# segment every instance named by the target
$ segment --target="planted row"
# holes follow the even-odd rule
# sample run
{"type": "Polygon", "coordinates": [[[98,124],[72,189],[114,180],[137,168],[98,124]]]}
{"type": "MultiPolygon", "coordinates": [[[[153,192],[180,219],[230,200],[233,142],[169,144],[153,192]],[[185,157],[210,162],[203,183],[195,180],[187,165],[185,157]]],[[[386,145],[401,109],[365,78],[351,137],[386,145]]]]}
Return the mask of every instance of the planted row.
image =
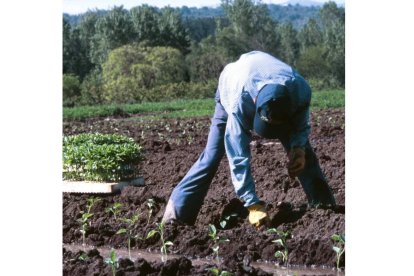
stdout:
{"type": "MultiPolygon", "coordinates": [[[[151,221],[153,212],[157,204],[154,199],[148,199],[146,203],[148,210],[143,212],[138,212],[127,217],[122,217],[120,213],[122,204],[117,202],[105,209],[105,212],[111,215],[115,219],[124,223],[116,232],[117,235],[124,235],[127,237],[129,257],[131,260],[131,241],[143,240],[152,238],[158,236],[161,243],[160,251],[161,253],[161,260],[165,262],[171,246],[173,246],[173,242],[166,239],[165,232],[165,224],[151,221]],[[139,233],[138,225],[138,221],[143,213],[146,213],[146,225],[155,224],[154,229],[149,229],[147,233],[139,233]]],[[[214,224],[208,224],[208,235],[211,241],[211,248],[216,266],[209,268],[209,271],[215,275],[233,275],[229,272],[224,270],[220,270],[221,259],[219,255],[219,251],[222,243],[231,241],[227,238],[220,235],[218,230],[214,224]]],[[[282,264],[289,265],[289,251],[288,240],[293,237],[290,231],[283,231],[275,228],[271,228],[266,231],[269,234],[275,234],[276,239],[271,242],[278,244],[278,247],[274,255],[282,264]]],[[[79,220],[80,226],[79,230],[82,234],[82,239],[84,245],[85,243],[85,236],[90,224],[90,218],[94,216],[91,210],[93,205],[101,200],[98,198],[92,198],[87,199],[86,210],[81,212],[82,216],[79,220]]],[[[345,251],[345,236],[340,234],[334,234],[331,238],[335,244],[332,248],[336,254],[336,265],[338,270],[340,270],[340,262],[345,251]]],[[[107,263],[112,267],[115,274],[117,269],[116,253],[114,249],[107,263]]],[[[237,214],[232,214],[223,219],[219,225],[224,230],[231,216],[237,216],[237,214]]]]}

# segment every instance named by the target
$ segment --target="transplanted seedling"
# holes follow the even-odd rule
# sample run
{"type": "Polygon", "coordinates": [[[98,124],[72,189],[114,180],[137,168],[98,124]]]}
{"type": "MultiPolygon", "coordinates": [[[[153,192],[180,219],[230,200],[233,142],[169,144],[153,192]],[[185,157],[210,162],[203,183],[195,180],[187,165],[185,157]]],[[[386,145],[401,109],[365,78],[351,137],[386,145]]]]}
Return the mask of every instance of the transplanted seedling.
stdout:
{"type": "Polygon", "coordinates": [[[117,202],[115,202],[112,206],[105,209],[106,212],[108,213],[112,213],[114,217],[115,221],[117,218],[117,214],[121,211],[120,209],[122,206],[122,204],[117,202]]]}
{"type": "Polygon", "coordinates": [[[162,243],[161,250],[161,258],[164,263],[164,255],[165,257],[165,261],[167,258],[167,249],[168,247],[173,245],[174,244],[170,241],[165,241],[164,238],[164,228],[165,224],[162,222],[160,223],[156,223],[157,227],[157,228],[150,231],[147,235],[146,239],[150,238],[155,235],[158,234],[160,235],[161,243],[162,243]]]}
{"type": "Polygon", "coordinates": [[[94,204],[102,200],[100,198],[96,198],[92,197],[87,199],[87,209],[85,213],[85,211],[81,211],[79,212],[83,215],[77,221],[79,222],[81,227],[80,231],[82,234],[82,241],[83,241],[82,245],[84,246],[86,245],[85,241],[86,237],[86,233],[89,228],[90,224],[90,219],[93,215],[93,213],[91,213],[91,210],[94,204]]]}
{"type": "Polygon", "coordinates": [[[271,228],[266,231],[269,233],[274,233],[278,235],[279,237],[279,239],[271,241],[280,245],[285,249],[282,251],[279,250],[275,252],[275,257],[278,258],[282,259],[283,263],[287,264],[288,262],[288,253],[289,253],[287,245],[287,241],[291,236],[290,232],[288,231],[285,232],[277,229],[275,228],[271,228]]]}
{"type": "Polygon", "coordinates": [[[212,268],[206,269],[211,272],[216,276],[230,276],[234,275],[230,272],[223,270],[222,271],[218,268],[214,267],[212,268]]]}
{"type": "Polygon", "coordinates": [[[112,272],[113,276],[115,276],[117,271],[117,269],[119,265],[117,258],[116,251],[112,248],[110,252],[110,257],[105,260],[105,264],[106,263],[111,266],[112,270],[112,272]]]}
{"type": "Polygon", "coordinates": [[[215,226],[211,224],[209,224],[208,227],[208,234],[213,242],[214,243],[212,249],[216,257],[217,264],[218,264],[220,260],[219,257],[219,248],[220,248],[219,244],[222,242],[227,242],[231,241],[227,238],[223,237],[219,237],[217,234],[217,230],[215,226]]]}
{"type": "Polygon", "coordinates": [[[149,224],[153,211],[156,205],[156,204],[155,200],[151,198],[152,199],[148,199],[146,204],[149,209],[148,216],[147,226],[149,224]]]}
{"type": "Polygon", "coordinates": [[[235,213],[233,213],[229,215],[224,217],[224,218],[220,223],[221,228],[224,229],[225,229],[225,228],[232,217],[237,217],[237,214],[235,213]]]}
{"type": "Polygon", "coordinates": [[[140,238],[137,233],[135,236],[133,233],[134,227],[139,218],[140,214],[135,214],[137,215],[132,216],[132,218],[120,218],[121,221],[127,224],[126,228],[122,228],[118,230],[116,234],[123,234],[127,236],[128,240],[128,246],[129,258],[132,259],[131,256],[131,250],[130,252],[131,244],[131,240],[134,239],[136,239],[135,240],[140,238]]]}
{"type": "Polygon", "coordinates": [[[336,253],[336,261],[337,269],[340,270],[339,266],[341,258],[341,257],[345,251],[345,235],[339,234],[335,234],[331,236],[331,239],[337,244],[332,247],[332,248],[336,253]]]}

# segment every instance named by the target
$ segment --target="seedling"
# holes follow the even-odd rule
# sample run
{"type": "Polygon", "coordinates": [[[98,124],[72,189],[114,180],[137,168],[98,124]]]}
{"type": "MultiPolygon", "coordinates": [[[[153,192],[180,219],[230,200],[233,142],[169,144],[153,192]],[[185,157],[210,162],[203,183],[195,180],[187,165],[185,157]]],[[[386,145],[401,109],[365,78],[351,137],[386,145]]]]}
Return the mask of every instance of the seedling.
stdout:
{"type": "Polygon", "coordinates": [[[86,237],[86,233],[89,228],[90,224],[90,220],[89,220],[93,215],[93,213],[91,213],[91,210],[94,204],[102,200],[100,198],[96,198],[92,197],[87,199],[87,211],[85,212],[83,211],[79,212],[83,215],[77,221],[80,223],[81,227],[80,231],[82,234],[82,241],[83,241],[82,245],[84,246],[87,244],[85,243],[86,237]]]}
{"type": "Polygon", "coordinates": [[[83,253],[77,258],[82,261],[86,261],[90,259],[89,258],[86,253],[83,253]]]}
{"type": "Polygon", "coordinates": [[[336,265],[338,270],[340,270],[339,266],[341,257],[345,251],[345,236],[341,234],[333,234],[331,237],[331,239],[337,244],[332,247],[332,248],[336,253],[336,265]]]}
{"type": "Polygon", "coordinates": [[[127,236],[128,240],[128,248],[129,258],[132,259],[131,256],[131,250],[130,252],[131,244],[131,240],[134,239],[138,239],[140,238],[137,233],[137,235],[133,235],[133,233],[134,227],[139,218],[140,214],[135,214],[131,219],[127,218],[121,218],[120,220],[128,225],[127,226],[126,228],[122,228],[117,231],[116,234],[124,234],[127,236]]]}
{"type": "Polygon", "coordinates": [[[226,226],[228,222],[231,218],[232,217],[237,217],[237,214],[235,213],[233,213],[229,215],[224,217],[224,221],[223,219],[220,223],[221,228],[224,229],[225,229],[226,226]]]}
{"type": "Polygon", "coordinates": [[[112,248],[110,252],[110,257],[105,260],[106,263],[111,266],[112,270],[112,272],[113,276],[115,276],[118,268],[119,264],[117,260],[117,258],[116,251],[112,248]]]}
{"type": "Polygon", "coordinates": [[[156,204],[155,200],[151,198],[152,199],[148,199],[147,203],[146,203],[149,209],[148,215],[148,219],[147,224],[148,225],[150,221],[154,208],[156,205],[156,204]]]}
{"type": "Polygon", "coordinates": [[[106,212],[108,213],[112,213],[114,217],[115,221],[117,218],[117,214],[121,211],[120,209],[122,206],[122,204],[117,202],[115,202],[112,206],[105,209],[106,212]]]}
{"type": "Polygon", "coordinates": [[[161,223],[156,223],[157,227],[157,228],[150,231],[147,235],[146,239],[150,238],[156,234],[158,234],[160,235],[161,243],[162,243],[161,250],[161,258],[164,263],[164,255],[165,257],[165,261],[167,258],[167,249],[168,247],[173,245],[174,244],[170,241],[165,241],[164,238],[164,228],[165,224],[163,222],[161,223]]]}
{"type": "Polygon", "coordinates": [[[215,226],[211,224],[209,224],[208,229],[209,233],[208,234],[213,242],[214,244],[212,248],[213,251],[216,256],[216,258],[217,264],[218,264],[220,260],[219,257],[219,248],[221,247],[218,245],[222,242],[229,242],[230,240],[224,237],[219,237],[217,234],[217,230],[215,226]]]}
{"type": "Polygon", "coordinates": [[[211,272],[216,276],[232,276],[233,274],[227,271],[220,271],[220,269],[215,267],[208,269],[207,270],[211,272]]]}
{"type": "Polygon", "coordinates": [[[272,228],[267,230],[268,233],[274,233],[278,235],[279,237],[279,239],[271,241],[280,245],[285,249],[282,251],[279,250],[275,252],[275,257],[278,258],[282,259],[282,260],[286,265],[288,262],[288,255],[289,253],[287,245],[287,241],[291,236],[290,232],[289,231],[283,232],[285,231],[277,230],[276,228],[272,228]]]}

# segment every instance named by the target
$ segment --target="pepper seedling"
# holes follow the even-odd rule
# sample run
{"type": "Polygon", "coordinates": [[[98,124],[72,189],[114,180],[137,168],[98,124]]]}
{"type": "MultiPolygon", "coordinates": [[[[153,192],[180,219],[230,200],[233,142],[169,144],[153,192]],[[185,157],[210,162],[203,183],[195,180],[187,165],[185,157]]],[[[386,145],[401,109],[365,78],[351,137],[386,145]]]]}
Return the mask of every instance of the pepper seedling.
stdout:
{"type": "Polygon", "coordinates": [[[217,230],[215,226],[211,224],[209,224],[208,227],[208,234],[212,241],[213,241],[213,245],[212,249],[216,257],[217,264],[218,264],[220,260],[219,257],[219,248],[220,248],[219,244],[222,242],[227,242],[231,241],[227,238],[223,237],[219,237],[217,234],[217,230]]]}
{"type": "Polygon", "coordinates": [[[86,235],[88,228],[89,230],[90,223],[90,219],[93,215],[93,213],[91,213],[91,210],[94,204],[102,200],[100,199],[102,198],[96,198],[92,197],[87,199],[87,203],[86,212],[85,211],[81,211],[79,212],[83,215],[77,220],[80,224],[80,231],[82,234],[82,241],[83,241],[82,245],[85,246],[86,244],[85,239],[86,241],[86,235]]]}
{"type": "Polygon", "coordinates": [[[276,243],[282,246],[283,247],[283,251],[278,250],[278,251],[275,252],[275,257],[277,258],[281,258],[284,263],[287,264],[288,262],[288,255],[289,253],[287,245],[287,241],[291,236],[290,232],[288,231],[285,232],[277,229],[275,228],[271,228],[266,231],[269,233],[274,233],[278,235],[280,239],[274,240],[271,242],[276,243]]]}
{"type": "Polygon", "coordinates": [[[167,249],[168,247],[173,245],[174,244],[170,241],[165,241],[164,238],[164,228],[165,224],[162,222],[160,223],[156,223],[157,227],[157,228],[150,231],[147,235],[146,239],[150,238],[155,235],[158,234],[160,235],[161,243],[162,243],[161,250],[161,258],[164,263],[164,255],[165,257],[165,261],[167,258],[167,249]]]}
{"type": "Polygon", "coordinates": [[[117,231],[116,234],[123,234],[127,236],[128,240],[128,248],[129,258],[132,259],[131,256],[131,249],[130,251],[131,245],[131,240],[134,239],[138,239],[140,238],[137,233],[137,235],[133,235],[133,233],[134,227],[139,218],[140,214],[135,214],[137,215],[132,216],[132,218],[120,218],[121,221],[127,224],[126,228],[122,228],[117,231]]]}
{"type": "Polygon", "coordinates": [[[220,223],[221,228],[224,229],[225,229],[226,226],[232,217],[235,217],[239,216],[235,213],[233,213],[229,215],[224,217],[224,218],[220,223]]]}
{"type": "Polygon", "coordinates": [[[105,260],[105,264],[106,263],[111,266],[113,276],[116,276],[118,266],[119,266],[117,259],[116,251],[112,248],[110,252],[110,257],[105,260]]]}
{"type": "Polygon", "coordinates": [[[150,198],[150,200],[149,198],[146,204],[149,209],[148,214],[148,218],[147,225],[148,225],[152,216],[153,211],[156,205],[156,203],[154,199],[150,198]]]}
{"type": "Polygon", "coordinates": [[[112,206],[105,209],[105,210],[107,213],[111,213],[113,214],[115,221],[117,218],[117,214],[121,211],[120,209],[123,205],[121,203],[115,202],[112,206]]]}
{"type": "Polygon", "coordinates": [[[217,267],[213,267],[208,269],[206,269],[215,275],[216,276],[231,276],[234,275],[230,272],[223,270],[222,271],[218,268],[217,267]]]}
{"type": "Polygon", "coordinates": [[[345,251],[345,235],[339,234],[333,234],[331,237],[331,239],[337,244],[332,247],[332,248],[336,253],[336,265],[338,270],[340,270],[339,266],[341,257],[345,251]]]}

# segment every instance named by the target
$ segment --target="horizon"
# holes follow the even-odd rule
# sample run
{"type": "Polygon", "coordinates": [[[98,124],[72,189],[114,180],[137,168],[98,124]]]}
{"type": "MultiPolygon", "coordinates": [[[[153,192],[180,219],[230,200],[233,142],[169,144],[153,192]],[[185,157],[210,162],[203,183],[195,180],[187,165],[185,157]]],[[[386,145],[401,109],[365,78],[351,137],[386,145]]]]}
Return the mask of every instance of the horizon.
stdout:
{"type": "MultiPolygon", "coordinates": [[[[176,7],[183,7],[183,6],[200,8],[203,7],[209,7],[216,8],[220,6],[221,2],[220,0],[177,0],[173,1],[153,0],[63,0],[63,4],[62,7],[63,13],[74,15],[81,14],[89,10],[93,10],[97,9],[102,10],[110,10],[115,6],[119,6],[123,5],[125,9],[130,9],[134,7],[146,4],[150,6],[155,6],[159,8],[167,6],[176,7]]],[[[262,3],[267,4],[282,4],[290,1],[288,0],[263,0],[262,3]]],[[[340,5],[344,5],[345,1],[343,0],[330,0],[340,5]]],[[[321,3],[328,2],[328,0],[304,0],[307,1],[317,2],[321,3]]],[[[301,2],[300,0],[297,2],[301,2]]]]}

